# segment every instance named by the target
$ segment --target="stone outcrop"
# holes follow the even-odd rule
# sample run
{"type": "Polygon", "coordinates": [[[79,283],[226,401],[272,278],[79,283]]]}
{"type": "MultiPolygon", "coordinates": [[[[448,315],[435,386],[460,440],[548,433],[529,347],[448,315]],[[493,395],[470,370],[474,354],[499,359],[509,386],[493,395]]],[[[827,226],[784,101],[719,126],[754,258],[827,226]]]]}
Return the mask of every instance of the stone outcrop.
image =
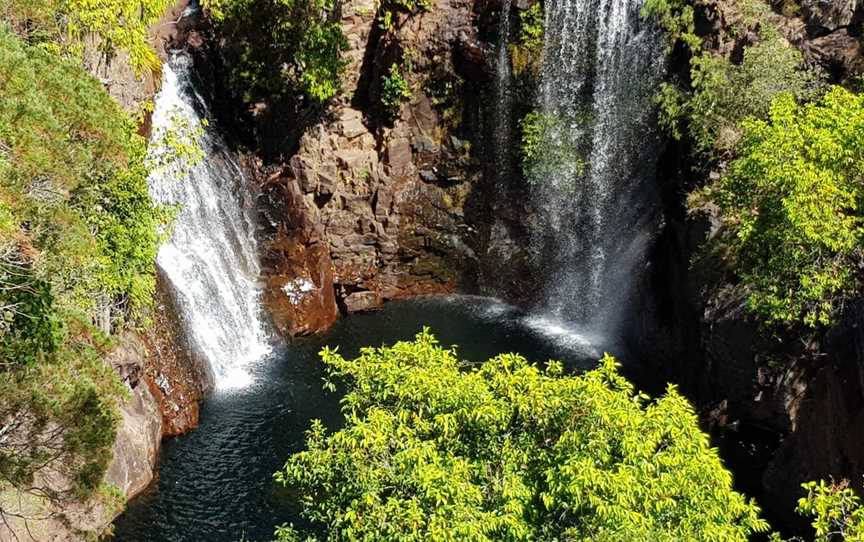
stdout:
{"type": "Polygon", "coordinates": [[[138,337],[130,333],[124,336],[108,360],[130,388],[130,397],[120,408],[121,420],[117,430],[113,460],[106,474],[106,481],[120,489],[129,500],[142,491],[151,482],[163,431],[163,423],[158,401],[150,391],[149,380],[145,373],[149,355],[147,348],[138,337]]]}
{"type": "Polygon", "coordinates": [[[158,282],[154,320],[144,339],[147,347],[147,361],[144,367],[145,380],[151,392],[158,402],[162,420],[162,436],[177,436],[197,427],[199,415],[199,404],[204,395],[212,386],[212,377],[209,373],[207,362],[198,356],[182,335],[182,327],[176,316],[171,297],[162,285],[163,281],[160,276],[158,282]]]}
{"type": "Polygon", "coordinates": [[[342,25],[350,44],[343,94],[329,107],[320,121],[307,129],[299,142],[299,149],[287,162],[261,175],[261,189],[266,198],[265,222],[271,225],[264,255],[266,290],[264,298],[279,331],[293,336],[326,329],[340,313],[374,309],[390,298],[454,291],[475,266],[476,255],[470,247],[472,230],[465,219],[465,206],[480,173],[457,118],[464,103],[461,94],[469,86],[458,73],[482,74],[483,49],[477,43],[469,0],[438,0],[427,13],[396,13],[392,31],[384,33],[379,27],[373,0],[356,0],[342,5],[342,25]],[[390,123],[380,103],[380,80],[393,62],[399,64],[413,92],[390,123]]]}
{"type": "MultiPolygon", "coordinates": [[[[158,401],[150,391],[145,372],[149,353],[140,338],[131,332],[119,338],[117,347],[106,360],[118,373],[128,387],[128,398],[119,408],[120,420],[113,449],[113,457],[103,480],[120,491],[125,502],[140,493],[152,481],[162,434],[162,422],[158,401]]],[[[0,523],[0,540],[37,540],[41,542],[77,542],[99,536],[122,509],[122,503],[112,502],[98,494],[87,501],[63,502],[61,508],[32,494],[10,491],[0,494],[0,508],[12,513],[4,516],[5,522],[0,523]]],[[[59,489],[68,487],[69,481],[60,474],[49,470],[40,472],[36,485],[59,489]]]]}

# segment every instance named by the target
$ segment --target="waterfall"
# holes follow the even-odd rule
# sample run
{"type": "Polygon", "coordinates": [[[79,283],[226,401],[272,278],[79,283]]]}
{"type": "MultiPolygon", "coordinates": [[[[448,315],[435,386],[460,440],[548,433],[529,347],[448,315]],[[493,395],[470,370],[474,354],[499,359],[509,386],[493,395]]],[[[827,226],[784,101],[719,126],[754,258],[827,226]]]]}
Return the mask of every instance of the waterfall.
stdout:
{"type": "Polygon", "coordinates": [[[159,249],[157,265],[170,284],[176,307],[191,346],[208,362],[218,388],[243,385],[249,378],[243,367],[265,355],[269,350],[266,328],[262,320],[260,304],[259,268],[253,211],[245,177],[236,157],[213,127],[201,122],[207,115],[205,105],[190,81],[191,58],[182,53],[175,53],[163,67],[163,80],[152,117],[154,137],[176,127],[201,127],[205,130],[199,140],[205,158],[182,174],[178,164],[156,170],[149,178],[149,191],[156,202],[179,207],[169,240],[159,249]]]}
{"type": "Polygon", "coordinates": [[[664,71],[665,59],[661,32],[639,16],[642,0],[546,0],[543,60],[536,106],[542,128],[543,159],[533,166],[529,176],[534,220],[531,246],[544,277],[544,313],[573,322],[587,333],[612,342],[631,304],[632,291],[659,220],[658,198],[653,185],[659,142],[655,126],[653,98],[664,71]]]}
{"type": "Polygon", "coordinates": [[[496,72],[494,84],[494,94],[496,102],[494,108],[494,136],[495,140],[494,155],[494,163],[496,175],[496,183],[500,189],[509,178],[512,162],[512,122],[511,115],[513,104],[511,68],[508,49],[510,29],[510,15],[511,9],[509,1],[503,1],[500,13],[495,58],[495,66],[496,72]]]}

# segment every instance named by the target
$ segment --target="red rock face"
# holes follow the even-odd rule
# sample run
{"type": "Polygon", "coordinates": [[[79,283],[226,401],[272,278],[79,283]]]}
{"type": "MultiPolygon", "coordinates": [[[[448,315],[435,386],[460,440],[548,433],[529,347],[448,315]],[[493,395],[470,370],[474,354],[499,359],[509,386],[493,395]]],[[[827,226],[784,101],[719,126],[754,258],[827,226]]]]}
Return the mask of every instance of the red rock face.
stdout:
{"type": "Polygon", "coordinates": [[[325,330],[334,323],[338,315],[333,285],[332,261],[326,248],[321,242],[305,243],[302,236],[291,236],[283,230],[267,247],[269,256],[266,271],[266,286],[263,300],[270,313],[275,327],[281,334],[292,336],[311,334],[325,330]]]}
{"type": "Polygon", "coordinates": [[[162,436],[175,436],[183,434],[197,427],[199,420],[199,403],[205,392],[213,385],[205,362],[195,357],[182,338],[180,331],[182,327],[174,315],[169,296],[160,283],[158,289],[154,322],[147,335],[143,338],[147,348],[147,360],[142,378],[159,404],[162,418],[162,436]]]}
{"type": "Polygon", "coordinates": [[[343,29],[351,44],[342,95],[334,100],[320,122],[309,127],[300,140],[297,152],[275,173],[263,180],[260,187],[268,202],[267,220],[272,228],[263,246],[264,302],[279,333],[292,336],[325,331],[342,312],[351,313],[379,308],[387,299],[453,292],[475,257],[465,238],[473,230],[466,225],[464,205],[481,172],[470,167],[469,145],[449,132],[450,125],[425,90],[424,80],[432,76],[457,79],[453,48],[476,32],[471,22],[470,4],[455,6],[441,1],[431,12],[414,14],[385,35],[375,35],[375,2],[358,0],[344,9],[343,29]],[[405,72],[413,92],[391,123],[383,121],[378,96],[381,76],[394,60],[395,50],[414,50],[413,70],[405,72]]]}

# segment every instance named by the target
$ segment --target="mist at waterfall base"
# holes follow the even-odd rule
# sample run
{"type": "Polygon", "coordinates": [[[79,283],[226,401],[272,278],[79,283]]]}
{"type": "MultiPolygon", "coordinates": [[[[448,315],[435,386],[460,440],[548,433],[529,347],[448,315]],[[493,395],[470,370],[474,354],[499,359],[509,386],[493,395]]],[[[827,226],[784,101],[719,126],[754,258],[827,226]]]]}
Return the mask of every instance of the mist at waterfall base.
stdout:
{"type": "Polygon", "coordinates": [[[567,319],[605,343],[618,343],[637,309],[635,289],[646,265],[646,254],[662,224],[654,175],[661,141],[657,133],[653,99],[665,70],[664,38],[658,29],[640,17],[642,0],[548,0],[545,4],[543,59],[535,105],[542,131],[539,145],[544,155],[529,167],[531,251],[543,291],[538,310],[553,317],[567,319]]]}
{"type": "Polygon", "coordinates": [[[215,391],[202,405],[200,427],[190,434],[165,441],[161,452],[158,479],[148,491],[131,502],[115,524],[116,542],[237,542],[242,539],[260,541],[271,540],[274,525],[287,522],[303,525],[287,491],[276,486],[271,477],[291,453],[302,449],[304,432],[313,418],[319,418],[332,428],[339,426],[338,395],[325,393],[322,388],[323,367],[316,353],[324,346],[338,346],[343,356],[355,356],[363,346],[387,344],[412,338],[424,326],[429,326],[444,346],[457,345],[460,358],[478,362],[502,352],[515,351],[535,361],[560,359],[573,370],[594,367],[598,355],[584,340],[556,323],[537,318],[492,299],[468,295],[389,302],[382,311],[344,317],[324,336],[293,341],[289,346],[277,347],[263,362],[250,367],[250,382],[243,388],[215,391]]]}

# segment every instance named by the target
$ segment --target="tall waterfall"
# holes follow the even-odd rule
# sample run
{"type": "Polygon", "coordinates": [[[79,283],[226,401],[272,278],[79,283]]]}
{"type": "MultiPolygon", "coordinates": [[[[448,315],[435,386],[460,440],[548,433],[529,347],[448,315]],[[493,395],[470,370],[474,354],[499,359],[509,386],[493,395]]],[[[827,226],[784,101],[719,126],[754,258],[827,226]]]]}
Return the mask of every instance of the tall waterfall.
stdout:
{"type": "Polygon", "coordinates": [[[502,2],[498,27],[498,32],[495,56],[495,65],[494,96],[496,101],[493,112],[495,144],[494,149],[494,164],[499,188],[503,181],[507,180],[511,171],[512,158],[513,132],[512,120],[513,96],[511,67],[508,48],[510,29],[510,2],[502,2]]]}
{"type": "Polygon", "coordinates": [[[201,122],[206,116],[206,106],[190,82],[191,59],[186,54],[176,53],[163,67],[163,85],[157,97],[153,117],[153,136],[178,127],[205,127],[200,141],[205,157],[184,176],[176,164],[155,172],[149,179],[150,194],[157,202],[179,206],[170,239],[159,249],[157,265],[170,283],[176,306],[191,345],[208,361],[218,388],[242,385],[248,377],[243,368],[269,351],[266,328],[262,320],[259,297],[257,246],[254,233],[255,227],[246,180],[234,154],[215,131],[201,122]]]}
{"type": "Polygon", "coordinates": [[[658,146],[652,100],[663,73],[665,60],[661,32],[639,17],[642,0],[546,0],[544,54],[537,101],[544,157],[529,174],[536,222],[532,234],[532,247],[544,276],[544,308],[549,315],[574,322],[588,334],[612,340],[629,306],[630,297],[658,220],[654,175],[658,146]]]}

